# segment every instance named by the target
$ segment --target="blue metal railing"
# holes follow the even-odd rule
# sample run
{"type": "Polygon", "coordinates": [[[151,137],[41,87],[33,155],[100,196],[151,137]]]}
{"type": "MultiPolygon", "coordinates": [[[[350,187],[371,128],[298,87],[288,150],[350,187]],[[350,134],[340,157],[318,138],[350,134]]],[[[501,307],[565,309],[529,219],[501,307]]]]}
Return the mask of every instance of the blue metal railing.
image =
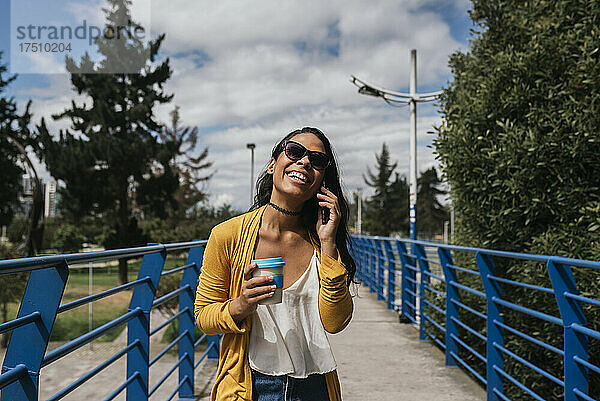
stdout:
{"type": "Polygon", "coordinates": [[[588,340],[600,341],[600,333],[587,323],[582,304],[600,308],[600,301],[579,294],[572,268],[600,271],[600,262],[455,246],[432,242],[374,236],[352,235],[353,256],[357,263],[356,278],[381,300],[386,302],[388,309],[398,310],[402,321],[418,325],[420,339],[434,341],[445,353],[446,367],[461,367],[470,373],[486,387],[487,400],[511,400],[505,389],[505,384],[516,387],[530,398],[544,400],[540,395],[505,370],[506,359],[522,365],[561,388],[563,400],[594,400],[589,392],[589,374],[600,374],[600,367],[592,363],[588,354],[588,340]],[[530,318],[563,328],[562,348],[547,343],[510,325],[505,319],[508,311],[524,314],[530,318]],[[518,354],[503,342],[508,334],[545,349],[562,360],[562,374],[553,374],[529,361],[526,356],[518,354]],[[544,263],[547,276],[551,287],[509,279],[496,269],[496,264],[508,261],[518,260],[544,263]],[[508,286],[552,296],[556,311],[555,315],[511,302],[502,292],[508,286]],[[463,261],[470,258],[469,266],[456,266],[453,261],[458,253],[463,261]],[[479,329],[471,327],[466,321],[480,319],[479,329]],[[473,319],[459,319],[466,314],[472,315],[473,319]],[[465,280],[467,276],[477,280],[465,280]]]}
{"type": "Polygon", "coordinates": [[[176,369],[179,374],[178,385],[169,396],[168,401],[179,394],[179,400],[194,400],[194,370],[205,359],[219,359],[219,335],[204,335],[194,343],[195,322],[193,314],[195,293],[206,240],[169,244],[153,244],[143,247],[64,255],[47,255],[28,258],[0,261],[0,274],[30,272],[29,277],[17,318],[0,325],[0,333],[13,331],[5,356],[0,377],[0,393],[2,400],[38,400],[41,369],[117,327],[127,324],[127,345],[117,353],[53,395],[49,400],[59,400],[79,387],[123,356],[127,356],[127,371],[123,381],[105,400],[112,400],[125,390],[127,400],[136,401],[145,400],[157,390],[176,369]],[[60,304],[69,273],[69,266],[75,264],[135,257],[143,256],[137,280],[64,304],[60,304]],[[133,288],[128,311],[117,318],[66,343],[50,352],[45,352],[57,314],[133,288]],[[149,338],[177,318],[179,325],[179,333],[176,339],[150,361],[149,357],[149,338]],[[149,390],[149,368],[177,344],[179,359],[164,375],[153,388],[149,390]],[[150,332],[150,310],[175,298],[179,300],[179,312],[150,332]],[[182,272],[179,288],[155,300],[156,292],[161,276],[182,272]],[[188,255],[186,264],[167,271],[163,270],[168,252],[185,251],[188,255]],[[207,340],[207,349],[199,359],[195,361],[194,351],[203,340],[207,340]]]}

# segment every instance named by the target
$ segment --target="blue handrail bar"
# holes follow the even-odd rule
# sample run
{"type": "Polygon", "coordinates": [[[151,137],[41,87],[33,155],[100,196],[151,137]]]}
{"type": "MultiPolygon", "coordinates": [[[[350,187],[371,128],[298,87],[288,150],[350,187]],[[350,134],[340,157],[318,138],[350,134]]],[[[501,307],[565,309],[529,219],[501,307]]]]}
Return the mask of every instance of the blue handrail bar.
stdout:
{"type": "Polygon", "coordinates": [[[46,401],[53,401],[58,400],[62,398],[70,393],[82,385],[87,381],[99,373],[126,354],[129,350],[139,345],[139,341],[136,341],[127,346],[105,361],[72,383],[55,394],[46,401]]]}
{"type": "Polygon", "coordinates": [[[192,264],[187,264],[183,266],[172,269],[167,271],[163,271],[160,276],[164,276],[176,273],[177,272],[185,270],[191,267],[195,267],[195,263],[190,263],[192,264]]]}
{"type": "Polygon", "coordinates": [[[149,391],[148,396],[151,396],[165,381],[175,370],[176,368],[180,366],[183,361],[188,358],[190,358],[189,354],[186,353],[186,354],[179,359],[161,378],[155,386],[149,391]]]}
{"type": "Polygon", "coordinates": [[[0,388],[8,385],[27,376],[28,372],[27,366],[23,364],[19,364],[7,372],[0,375],[0,388]]]}
{"type": "Polygon", "coordinates": [[[58,308],[57,313],[61,313],[87,304],[94,301],[99,300],[134,287],[142,283],[147,282],[151,279],[149,277],[145,277],[140,279],[101,292],[88,296],[63,304],[58,308]]]}
{"type": "Polygon", "coordinates": [[[155,334],[163,328],[172,322],[176,319],[178,319],[181,314],[186,313],[192,313],[190,309],[187,306],[185,309],[180,311],[166,320],[166,321],[162,323],[151,331],[149,335],[151,336],[155,334]]]}
{"type": "Polygon", "coordinates": [[[0,334],[13,330],[15,328],[25,325],[41,318],[41,314],[37,311],[13,320],[2,324],[0,324],[0,334]]]}
{"type": "Polygon", "coordinates": [[[173,347],[178,344],[181,339],[185,336],[187,335],[191,335],[190,333],[186,331],[180,335],[162,350],[149,362],[149,366],[151,366],[158,361],[162,357],[173,347]]]}
{"type": "Polygon", "coordinates": [[[589,372],[600,373],[600,368],[590,361],[587,345],[589,339],[600,340],[600,333],[587,323],[582,305],[600,307],[600,300],[580,295],[571,268],[578,268],[600,271],[600,262],[554,256],[530,254],[452,245],[436,242],[377,236],[351,235],[352,252],[357,265],[356,278],[381,300],[386,301],[388,308],[400,312],[400,321],[413,324],[419,328],[421,341],[431,340],[445,350],[446,366],[463,368],[486,386],[487,400],[511,400],[504,388],[505,383],[515,386],[533,398],[543,400],[540,395],[508,373],[504,366],[504,359],[509,358],[564,390],[563,400],[594,399],[589,393],[589,372]],[[504,309],[510,309],[537,319],[559,325],[564,331],[563,350],[504,323],[504,309]],[[563,373],[559,378],[543,366],[537,366],[504,344],[505,334],[512,334],[524,341],[544,348],[562,359],[563,373]],[[518,279],[504,277],[495,267],[494,260],[514,260],[544,263],[551,287],[544,283],[522,282],[518,279]],[[530,306],[523,306],[511,301],[503,293],[501,285],[512,286],[553,296],[558,307],[558,316],[553,310],[550,314],[530,306]],[[459,319],[459,308],[482,318],[477,324],[469,325],[459,319]],[[469,253],[475,257],[468,267],[456,265],[453,259],[459,253],[463,261],[469,253]],[[485,365],[483,372],[467,358],[460,357],[462,352],[473,355],[485,365]],[[468,273],[473,279],[467,281],[456,272],[468,273]],[[437,268],[432,271],[429,264],[437,268]]]}
{"type": "Polygon", "coordinates": [[[38,400],[40,369],[67,355],[104,334],[110,330],[127,323],[128,344],[114,355],[54,394],[50,399],[55,400],[61,399],[126,354],[128,359],[125,380],[106,399],[110,401],[126,390],[128,400],[145,400],[161,386],[169,375],[178,369],[179,375],[178,384],[169,399],[179,393],[179,400],[194,400],[194,369],[199,365],[195,363],[194,349],[207,337],[207,348],[201,359],[218,359],[220,335],[203,335],[196,343],[193,336],[195,323],[193,313],[195,292],[207,240],[165,244],[150,244],[146,246],[85,253],[61,255],[42,255],[34,257],[0,261],[0,274],[30,272],[25,292],[17,318],[0,325],[0,333],[12,330],[13,334],[4,359],[0,379],[0,397],[12,400],[38,400]],[[84,334],[57,348],[45,353],[57,313],[64,312],[126,290],[133,290],[128,312],[101,326],[84,334]],[[66,303],[60,304],[69,273],[69,266],[80,263],[94,262],[135,257],[143,257],[137,280],[66,303]],[[148,391],[148,372],[150,367],[176,344],[179,345],[179,360],[158,384],[148,391]],[[149,360],[149,337],[177,319],[179,320],[179,336],[153,359],[149,360]],[[180,310],[154,330],[149,330],[150,310],[178,296],[180,310]],[[178,288],[159,298],[155,297],[160,278],[175,273],[181,273],[181,281],[178,288]],[[169,270],[164,270],[167,252],[187,252],[187,263],[169,270]]]}
{"type": "Polygon", "coordinates": [[[175,290],[161,297],[154,300],[152,304],[152,308],[154,308],[163,304],[174,298],[181,293],[187,291],[188,291],[192,288],[190,286],[186,286],[175,290]]]}
{"type": "Polygon", "coordinates": [[[46,366],[52,363],[66,355],[78,349],[96,339],[100,337],[108,331],[125,323],[141,314],[142,310],[139,308],[136,309],[125,314],[69,342],[49,352],[45,355],[42,363],[42,367],[46,366]]]}
{"type": "Polygon", "coordinates": [[[112,392],[108,397],[104,399],[104,401],[108,401],[112,400],[116,397],[132,382],[137,379],[141,376],[139,372],[136,372],[135,374],[130,377],[123,383],[112,392]]]}
{"type": "Polygon", "coordinates": [[[75,253],[63,255],[43,255],[25,258],[4,260],[0,261],[0,273],[9,273],[28,272],[33,270],[51,267],[64,263],[68,265],[83,263],[95,262],[125,258],[131,258],[162,251],[167,252],[179,250],[187,250],[192,247],[205,246],[208,240],[193,241],[169,244],[157,244],[139,247],[90,252],[75,253]]]}

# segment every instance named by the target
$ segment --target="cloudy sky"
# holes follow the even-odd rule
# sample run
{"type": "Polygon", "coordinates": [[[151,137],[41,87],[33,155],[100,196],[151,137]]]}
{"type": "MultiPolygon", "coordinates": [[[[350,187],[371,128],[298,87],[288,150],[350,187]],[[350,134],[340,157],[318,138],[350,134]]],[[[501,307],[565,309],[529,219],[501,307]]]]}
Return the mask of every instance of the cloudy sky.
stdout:
{"type": "MultiPolygon", "coordinates": [[[[460,0],[246,1],[213,1],[151,0],[148,6],[134,0],[134,19],[149,20],[153,34],[166,33],[160,56],[169,57],[173,73],[165,89],[175,95],[172,104],[156,110],[160,120],[167,123],[169,111],[178,104],[184,125],[199,127],[201,138],[197,153],[207,146],[215,175],[206,188],[213,204],[229,203],[238,210],[248,209],[250,194],[250,151],[245,147],[248,142],[255,143],[255,175],[264,169],[273,145],[288,132],[303,126],[317,126],[329,136],[340,163],[344,187],[349,192],[361,188],[368,194],[362,175],[368,166],[373,168],[376,155],[386,141],[400,173],[408,175],[409,112],[407,107],[394,108],[375,98],[361,95],[349,81],[352,74],[379,86],[408,93],[410,49],[418,49],[418,92],[439,91],[451,78],[447,64],[449,54],[466,48],[471,23],[468,17],[469,0],[460,0]]],[[[0,14],[2,62],[21,73],[8,92],[22,105],[31,98],[35,122],[63,110],[76,97],[62,63],[50,58],[30,59],[31,71],[25,71],[10,48],[8,21],[9,0],[0,0],[0,14]]],[[[13,21],[18,8],[51,20],[56,12],[101,24],[103,0],[56,1],[53,7],[49,1],[13,0],[13,21]],[[43,11],[33,4],[45,4],[43,11]]],[[[418,105],[418,164],[421,171],[435,164],[429,131],[441,120],[434,103],[418,105]]],[[[55,132],[68,126],[66,122],[52,122],[51,127],[55,132]]]]}

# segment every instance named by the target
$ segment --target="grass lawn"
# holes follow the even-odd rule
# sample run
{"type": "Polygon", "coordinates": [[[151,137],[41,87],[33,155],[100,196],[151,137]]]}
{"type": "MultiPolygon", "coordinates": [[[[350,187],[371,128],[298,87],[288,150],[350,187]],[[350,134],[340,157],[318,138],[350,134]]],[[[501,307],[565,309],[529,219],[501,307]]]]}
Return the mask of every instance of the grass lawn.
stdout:
{"type": "MultiPolygon", "coordinates": [[[[57,317],[51,335],[51,341],[68,341],[88,332],[89,324],[88,303],[72,310],[61,313],[57,317]]],[[[96,328],[114,319],[127,312],[133,288],[110,296],[94,302],[92,309],[93,323],[92,327],[96,328]]],[[[89,277],[87,265],[85,268],[71,268],[61,303],[63,304],[89,295],[89,277]]],[[[95,293],[112,288],[118,285],[118,279],[117,266],[93,266],[92,274],[93,288],[92,292],[95,293]]],[[[141,260],[130,260],[128,264],[128,278],[130,282],[137,279],[141,260]]],[[[123,324],[100,337],[97,341],[113,341],[127,325],[123,324]]],[[[168,270],[185,264],[185,259],[169,258],[168,256],[164,269],[168,270]]],[[[19,307],[19,303],[9,305],[9,319],[15,319],[19,307]]],[[[174,275],[181,275],[181,272],[174,275]]]]}

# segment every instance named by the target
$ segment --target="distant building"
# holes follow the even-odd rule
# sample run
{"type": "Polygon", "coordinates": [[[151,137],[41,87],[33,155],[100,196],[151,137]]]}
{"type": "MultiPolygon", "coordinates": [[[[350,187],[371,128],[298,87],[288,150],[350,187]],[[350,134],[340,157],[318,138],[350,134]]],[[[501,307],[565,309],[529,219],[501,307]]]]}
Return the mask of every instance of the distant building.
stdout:
{"type": "Polygon", "coordinates": [[[56,216],[56,209],[57,195],[56,191],[57,187],[57,181],[52,181],[44,184],[44,218],[51,218],[56,216]]]}
{"type": "Polygon", "coordinates": [[[28,174],[22,174],[22,181],[23,193],[19,197],[19,207],[16,211],[16,215],[21,216],[27,216],[32,207],[33,199],[33,184],[31,179],[28,174]]]}
{"type": "MultiPolygon", "coordinates": [[[[43,182],[42,184],[44,196],[44,218],[51,218],[56,216],[56,207],[58,199],[57,190],[57,181],[51,181],[49,182],[43,182]]],[[[22,177],[23,192],[19,198],[19,207],[16,214],[23,217],[28,216],[33,204],[33,183],[29,175],[25,174],[22,177]]]]}

